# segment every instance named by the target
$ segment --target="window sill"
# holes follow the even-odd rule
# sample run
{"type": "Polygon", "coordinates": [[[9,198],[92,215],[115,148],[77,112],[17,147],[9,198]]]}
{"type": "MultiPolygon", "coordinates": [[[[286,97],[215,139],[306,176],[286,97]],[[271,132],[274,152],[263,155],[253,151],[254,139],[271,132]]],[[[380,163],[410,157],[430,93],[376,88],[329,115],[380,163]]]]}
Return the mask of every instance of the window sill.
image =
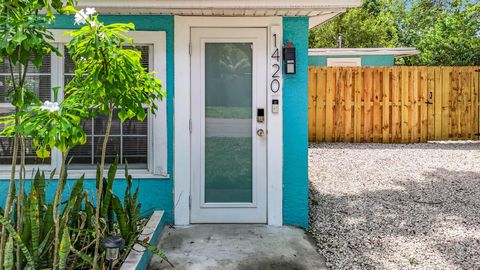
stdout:
{"type": "MultiPolygon", "coordinates": [[[[170,179],[170,176],[167,174],[157,175],[153,174],[147,170],[141,170],[129,169],[129,174],[132,175],[133,179],[170,179]]],[[[85,179],[95,179],[96,177],[96,171],[94,170],[69,170],[68,174],[68,178],[71,179],[75,179],[80,177],[85,174],[85,179]]],[[[115,177],[117,179],[125,179],[125,174],[123,170],[119,169],[116,174],[115,177]]],[[[104,175],[105,178],[108,174],[108,170],[105,170],[104,175]]]]}
{"type": "MultiPolygon", "coordinates": [[[[166,174],[158,175],[153,174],[146,170],[138,170],[130,169],[129,173],[133,178],[134,180],[139,179],[166,180],[170,179],[170,175],[166,174]]],[[[85,179],[96,179],[96,170],[69,170],[68,175],[68,179],[75,179],[80,178],[83,174],[85,177],[85,179]]],[[[0,181],[10,180],[10,171],[6,170],[2,170],[4,171],[0,171],[0,181]]],[[[118,170],[115,176],[116,179],[125,179],[125,174],[123,170],[118,170]]],[[[26,179],[31,179],[34,175],[34,171],[26,169],[26,179]]],[[[50,174],[51,170],[42,170],[45,172],[45,176],[48,178],[50,174]]],[[[58,172],[54,176],[54,180],[59,178],[58,172]]],[[[105,170],[104,174],[106,178],[107,172],[109,171],[105,170]]],[[[16,177],[18,180],[18,173],[16,177]]]]}

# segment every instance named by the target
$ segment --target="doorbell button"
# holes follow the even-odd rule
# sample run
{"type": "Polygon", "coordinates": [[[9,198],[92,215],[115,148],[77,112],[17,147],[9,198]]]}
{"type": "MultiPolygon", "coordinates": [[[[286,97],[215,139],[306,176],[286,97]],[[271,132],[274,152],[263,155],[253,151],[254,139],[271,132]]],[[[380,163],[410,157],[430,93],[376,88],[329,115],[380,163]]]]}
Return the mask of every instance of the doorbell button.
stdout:
{"type": "Polygon", "coordinates": [[[277,99],[272,99],[272,113],[279,113],[279,100],[277,99]]]}

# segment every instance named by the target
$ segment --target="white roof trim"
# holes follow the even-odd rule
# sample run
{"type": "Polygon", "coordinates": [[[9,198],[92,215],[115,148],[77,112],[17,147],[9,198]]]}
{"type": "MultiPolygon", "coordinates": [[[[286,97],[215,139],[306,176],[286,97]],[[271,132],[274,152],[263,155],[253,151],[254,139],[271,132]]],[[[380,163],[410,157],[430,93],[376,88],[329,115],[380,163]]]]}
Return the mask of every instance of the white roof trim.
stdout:
{"type": "Polygon", "coordinates": [[[344,12],[345,12],[346,9],[344,9],[338,12],[334,12],[334,11],[320,15],[313,17],[312,16],[309,20],[309,27],[310,29],[317,26],[321,24],[329,21],[333,19],[340,14],[344,12]]]}
{"type": "Polygon", "coordinates": [[[276,9],[314,9],[337,8],[356,7],[361,5],[361,0],[324,0],[320,1],[316,0],[297,0],[293,1],[289,0],[264,0],[260,1],[256,0],[244,0],[242,1],[234,0],[154,0],[79,0],[79,5],[82,6],[90,4],[95,7],[108,7],[153,8],[176,9],[253,9],[257,8],[276,9]]]}
{"type": "Polygon", "coordinates": [[[291,0],[245,0],[241,1],[235,0],[78,0],[78,8],[89,7],[95,7],[102,13],[132,14],[137,13],[161,14],[178,15],[206,15],[213,16],[225,14],[230,14],[230,12],[221,12],[226,10],[230,11],[234,10],[239,12],[233,12],[234,16],[245,16],[252,13],[256,16],[306,16],[311,17],[333,12],[342,12],[349,7],[356,7],[361,5],[361,0],[291,0]]]}
{"type": "Polygon", "coordinates": [[[402,57],[407,56],[416,55],[420,53],[420,51],[413,47],[411,48],[309,48],[309,56],[348,56],[353,55],[351,56],[358,55],[393,55],[396,57],[402,57]]]}

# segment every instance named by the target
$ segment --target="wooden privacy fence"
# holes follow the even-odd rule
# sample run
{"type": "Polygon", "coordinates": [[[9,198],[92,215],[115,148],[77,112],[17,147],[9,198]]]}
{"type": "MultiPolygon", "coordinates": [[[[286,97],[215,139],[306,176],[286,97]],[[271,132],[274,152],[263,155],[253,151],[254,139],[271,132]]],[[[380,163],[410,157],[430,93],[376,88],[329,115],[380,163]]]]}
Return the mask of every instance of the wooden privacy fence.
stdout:
{"type": "Polygon", "coordinates": [[[424,142],[432,140],[470,140],[479,138],[479,109],[480,67],[398,67],[309,67],[309,141],[328,142],[364,142],[405,143],[424,142]]]}

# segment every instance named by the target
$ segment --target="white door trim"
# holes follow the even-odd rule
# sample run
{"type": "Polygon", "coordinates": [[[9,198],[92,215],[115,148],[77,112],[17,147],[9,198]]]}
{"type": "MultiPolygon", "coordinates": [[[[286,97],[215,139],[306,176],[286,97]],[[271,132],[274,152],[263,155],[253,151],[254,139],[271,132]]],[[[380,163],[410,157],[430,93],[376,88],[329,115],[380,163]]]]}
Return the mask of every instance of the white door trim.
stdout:
{"type": "MultiPolygon", "coordinates": [[[[190,151],[191,147],[190,142],[190,54],[190,28],[195,27],[240,27],[244,28],[253,27],[267,27],[269,35],[267,47],[272,48],[273,40],[272,38],[274,31],[281,47],[282,35],[282,17],[194,17],[175,16],[174,26],[175,62],[174,133],[174,217],[176,225],[190,225],[191,156],[190,151]]],[[[281,226],[283,217],[282,213],[283,207],[283,143],[282,88],[274,94],[268,91],[267,100],[267,132],[268,136],[267,155],[267,221],[269,225],[281,226]],[[280,103],[280,112],[273,114],[271,108],[271,102],[272,98],[278,99],[280,103]]]]}

